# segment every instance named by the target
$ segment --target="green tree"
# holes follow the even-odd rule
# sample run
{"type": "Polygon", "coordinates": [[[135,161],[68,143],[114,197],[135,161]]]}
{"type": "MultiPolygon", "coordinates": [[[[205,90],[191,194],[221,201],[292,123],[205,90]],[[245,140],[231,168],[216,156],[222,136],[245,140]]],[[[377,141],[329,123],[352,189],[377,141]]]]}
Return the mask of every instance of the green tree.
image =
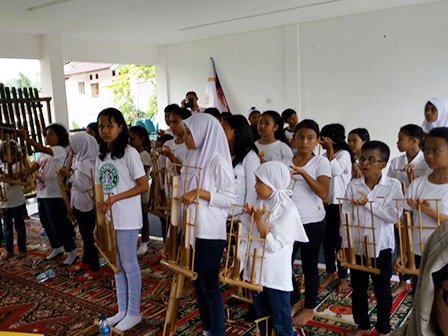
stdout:
{"type": "Polygon", "coordinates": [[[38,83],[32,83],[32,81],[22,73],[20,72],[19,71],[18,78],[10,79],[6,84],[7,86],[19,88],[27,88],[31,87],[36,88],[40,91],[40,84],[38,83]]]}
{"type": "Polygon", "coordinates": [[[114,100],[117,103],[127,122],[128,123],[134,123],[137,119],[148,118],[153,118],[157,112],[156,90],[155,67],[152,65],[141,65],[127,64],[116,70],[120,73],[119,74],[112,84],[105,87],[113,90],[114,100]],[[143,111],[137,109],[135,101],[135,89],[133,92],[132,87],[142,81],[151,83],[154,89],[150,96],[145,110],[143,111]]]}

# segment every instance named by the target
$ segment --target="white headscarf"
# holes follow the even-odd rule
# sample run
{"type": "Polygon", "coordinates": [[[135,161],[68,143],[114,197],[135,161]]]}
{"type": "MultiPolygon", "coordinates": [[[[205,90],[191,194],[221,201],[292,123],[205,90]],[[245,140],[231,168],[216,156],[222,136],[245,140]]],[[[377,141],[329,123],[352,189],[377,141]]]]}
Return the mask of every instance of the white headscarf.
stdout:
{"type": "Polygon", "coordinates": [[[409,320],[405,326],[392,333],[393,336],[403,335],[407,336],[436,335],[436,326],[434,326],[434,321],[431,316],[433,306],[435,287],[434,288],[433,274],[437,272],[448,264],[448,220],[445,220],[432,234],[428,239],[425,245],[420,268],[419,276],[416,293],[414,299],[414,305],[409,320]]]}
{"type": "Polygon", "coordinates": [[[92,136],[84,132],[80,132],[74,134],[69,138],[71,147],[75,155],[72,165],[72,168],[90,176],[92,168],[94,171],[95,163],[96,159],[99,153],[99,147],[96,139],[92,136]]]}
{"type": "MultiPolygon", "coordinates": [[[[215,156],[219,156],[223,158],[232,170],[232,166],[230,152],[226,136],[222,127],[216,118],[208,114],[202,113],[198,113],[182,121],[183,125],[189,129],[194,141],[196,149],[187,151],[189,152],[183,164],[185,165],[203,168],[201,175],[201,179],[199,189],[209,190],[211,182],[211,177],[208,168],[215,156]]],[[[198,175],[198,171],[194,169],[189,169],[187,177],[187,191],[197,188],[198,175]]]]}
{"type": "MultiPolygon", "coordinates": [[[[269,230],[273,235],[281,238],[286,241],[293,241],[308,242],[308,238],[306,234],[298,211],[293,201],[291,200],[292,190],[287,189],[290,182],[290,173],[288,167],[284,164],[278,161],[271,161],[262,164],[254,171],[255,175],[266,185],[273,191],[268,199],[258,199],[255,206],[262,209],[264,202],[266,205],[266,209],[271,211],[269,230]]],[[[249,219],[248,215],[242,217],[243,222],[249,219]]]]}
{"type": "Polygon", "coordinates": [[[425,108],[428,103],[429,103],[433,104],[436,108],[438,112],[438,117],[436,121],[432,122],[427,122],[425,118],[422,124],[422,128],[425,133],[429,133],[433,128],[438,127],[448,127],[448,101],[442,98],[440,98],[436,97],[429,100],[425,103],[425,108]]]}

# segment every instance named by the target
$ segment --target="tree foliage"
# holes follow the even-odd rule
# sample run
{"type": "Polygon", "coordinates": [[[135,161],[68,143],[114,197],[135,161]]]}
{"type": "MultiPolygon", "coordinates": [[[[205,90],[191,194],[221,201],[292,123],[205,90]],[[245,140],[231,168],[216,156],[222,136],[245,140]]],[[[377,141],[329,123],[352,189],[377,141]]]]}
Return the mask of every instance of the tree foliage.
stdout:
{"type": "Polygon", "coordinates": [[[105,87],[113,90],[114,100],[119,106],[119,108],[128,123],[134,123],[136,119],[149,118],[153,118],[157,112],[156,90],[155,67],[152,65],[141,65],[127,64],[116,70],[119,74],[112,84],[105,87]],[[144,111],[138,109],[136,103],[137,95],[136,85],[143,82],[147,82],[151,83],[153,90],[148,99],[147,105],[144,111]]]}
{"type": "Polygon", "coordinates": [[[40,84],[38,83],[32,83],[32,81],[22,73],[20,72],[19,71],[18,78],[10,79],[6,84],[7,86],[19,88],[27,88],[31,87],[36,88],[40,91],[40,84]]]}

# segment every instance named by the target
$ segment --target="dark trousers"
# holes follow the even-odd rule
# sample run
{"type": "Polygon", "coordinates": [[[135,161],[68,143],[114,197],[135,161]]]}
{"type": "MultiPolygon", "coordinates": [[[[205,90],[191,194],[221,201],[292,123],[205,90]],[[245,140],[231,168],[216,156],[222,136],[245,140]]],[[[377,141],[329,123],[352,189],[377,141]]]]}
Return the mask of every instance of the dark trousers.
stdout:
{"type": "MultiPolygon", "coordinates": [[[[302,268],[305,279],[305,303],[304,307],[308,309],[314,309],[317,305],[317,299],[319,284],[319,279],[318,260],[320,247],[324,238],[325,226],[325,219],[324,221],[313,223],[305,224],[304,228],[309,240],[309,243],[303,243],[295,242],[294,245],[292,257],[292,264],[294,262],[295,257],[300,247],[301,254],[302,268]]],[[[294,271],[293,274],[293,291],[291,294],[291,306],[300,300],[300,292],[294,277],[294,271]]]]}
{"type": "MultiPolygon", "coordinates": [[[[170,222],[169,219],[171,217],[164,218],[166,217],[158,217],[160,218],[162,233],[164,245],[166,242],[167,232],[169,225],[168,223],[170,222]]],[[[148,229],[149,231],[149,226],[148,229]]],[[[143,237],[143,234],[142,235],[143,237]]]]}
{"type": "MultiPolygon", "coordinates": [[[[340,219],[339,204],[330,204],[325,206],[326,215],[325,219],[326,223],[326,230],[323,245],[324,256],[326,265],[326,272],[329,274],[333,274],[336,270],[335,264],[336,258],[336,253],[341,247],[341,243],[342,241],[340,233],[340,219]]],[[[341,266],[340,262],[337,260],[338,274],[339,279],[347,279],[347,269],[341,266]]]]}
{"type": "Polygon", "coordinates": [[[5,208],[3,217],[5,228],[5,236],[6,250],[12,253],[14,249],[13,245],[14,235],[13,226],[17,233],[17,244],[20,252],[26,252],[26,233],[23,210],[23,206],[21,205],[13,208],[5,208]]]}
{"type": "Polygon", "coordinates": [[[66,252],[73,251],[76,247],[74,240],[75,232],[72,224],[67,217],[67,210],[64,202],[62,198],[40,198],[38,201],[38,208],[40,221],[49,239],[51,247],[54,249],[63,246],[66,252]]]}
{"type": "Polygon", "coordinates": [[[269,327],[268,329],[269,333],[266,333],[266,323],[260,323],[259,326],[261,335],[271,335],[271,330],[273,326],[278,336],[294,336],[293,328],[293,324],[291,316],[290,301],[290,292],[282,291],[265,287],[263,287],[263,291],[261,292],[252,291],[253,304],[256,311],[257,318],[260,318],[271,315],[273,317],[268,321],[269,327]]]}
{"type": "Polygon", "coordinates": [[[148,213],[144,211],[144,208],[146,204],[142,203],[142,213],[143,225],[141,231],[141,242],[149,242],[149,234],[150,236],[149,224],[148,213]]]}
{"type": "Polygon", "coordinates": [[[225,336],[224,304],[219,282],[219,273],[222,256],[225,244],[225,240],[212,240],[196,238],[195,257],[195,262],[194,269],[198,274],[198,278],[193,283],[195,289],[197,302],[204,332],[205,331],[210,331],[210,335],[215,336],[225,336]]]}
{"type": "Polygon", "coordinates": [[[87,212],[83,212],[74,208],[73,210],[83,241],[84,252],[83,257],[83,263],[90,265],[90,269],[95,272],[99,270],[99,264],[98,251],[94,244],[94,238],[93,234],[95,227],[95,210],[93,209],[87,212]]]}
{"type": "MultiPolygon", "coordinates": [[[[392,254],[391,249],[381,250],[377,262],[377,266],[382,272],[378,275],[371,274],[367,272],[351,269],[351,284],[353,289],[352,296],[352,308],[354,320],[360,329],[366,330],[370,329],[370,321],[368,315],[368,304],[367,293],[369,282],[369,277],[371,277],[377,302],[377,321],[376,326],[377,332],[386,334],[390,332],[390,317],[392,305],[392,298],[390,285],[390,281],[392,274],[391,258],[392,254]]],[[[361,256],[356,255],[357,264],[361,262],[361,256]]],[[[372,258],[372,266],[374,262],[372,258]]],[[[365,256],[363,258],[365,263],[365,256]]]]}
{"type": "MultiPolygon", "coordinates": [[[[394,227],[395,246],[395,248],[397,255],[399,255],[400,251],[399,239],[399,235],[398,228],[396,227],[394,227]]],[[[402,281],[406,281],[410,279],[411,278],[410,275],[406,274],[399,274],[399,280],[402,281]]]]}

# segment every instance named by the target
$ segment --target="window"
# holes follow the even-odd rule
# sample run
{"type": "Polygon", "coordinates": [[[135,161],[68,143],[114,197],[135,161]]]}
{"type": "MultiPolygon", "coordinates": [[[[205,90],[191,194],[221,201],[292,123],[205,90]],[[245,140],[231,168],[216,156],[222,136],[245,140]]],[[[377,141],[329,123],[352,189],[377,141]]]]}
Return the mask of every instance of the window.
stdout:
{"type": "Polygon", "coordinates": [[[99,77],[98,73],[97,75],[96,73],[95,78],[98,79],[99,77]]]}
{"type": "Polygon", "coordinates": [[[94,79],[93,78],[93,75],[90,75],[90,80],[94,79]]]}
{"type": "Polygon", "coordinates": [[[112,76],[115,76],[116,74],[114,69],[112,72],[112,76]]]}
{"type": "Polygon", "coordinates": [[[92,96],[93,98],[98,97],[99,97],[99,84],[97,83],[93,84],[91,84],[91,88],[92,96]]]}
{"type": "Polygon", "coordinates": [[[85,82],[78,82],[78,87],[79,93],[80,95],[84,95],[85,93],[85,82]]]}

